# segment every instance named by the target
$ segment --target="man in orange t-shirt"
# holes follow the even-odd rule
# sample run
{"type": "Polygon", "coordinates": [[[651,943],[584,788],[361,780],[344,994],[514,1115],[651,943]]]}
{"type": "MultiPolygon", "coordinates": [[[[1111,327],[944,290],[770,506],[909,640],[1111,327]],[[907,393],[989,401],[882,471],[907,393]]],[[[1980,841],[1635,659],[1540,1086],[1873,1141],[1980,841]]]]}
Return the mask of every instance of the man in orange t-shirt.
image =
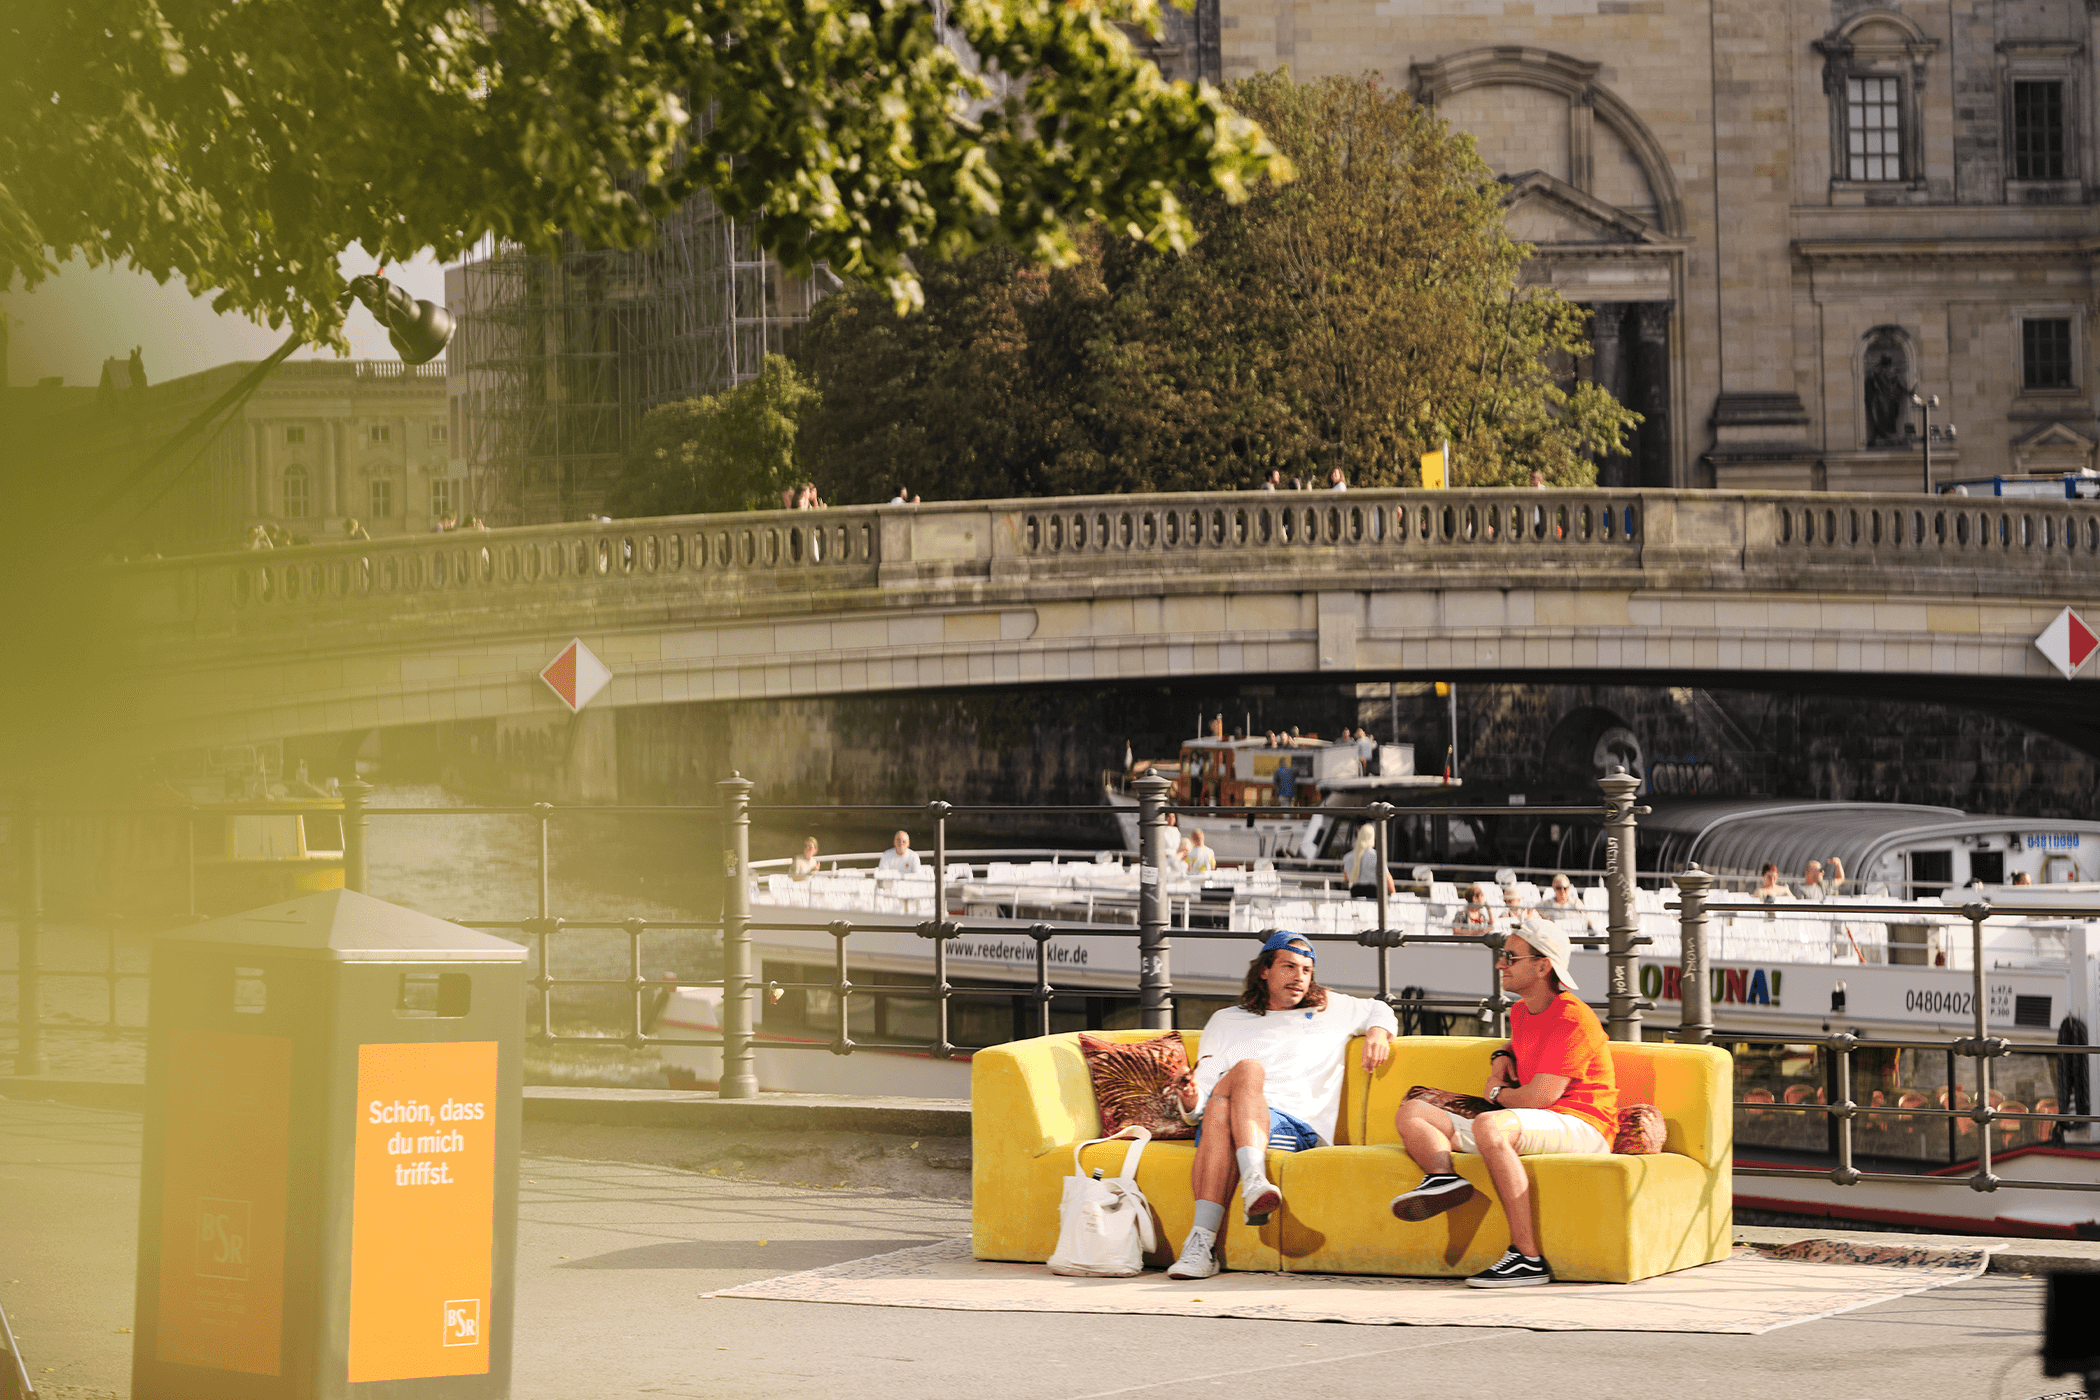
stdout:
{"type": "Polygon", "coordinates": [[[1610,1153],[1616,1127],[1617,1091],[1607,1036],[1593,1011],[1572,994],[1577,986],[1568,969],[1571,941],[1564,929],[1533,916],[1507,941],[1500,960],[1502,988],[1519,999],[1510,1014],[1511,1041],[1493,1052],[1485,1096],[1492,1108],[1469,1120],[1419,1099],[1403,1102],[1396,1121],[1402,1142],[1425,1176],[1420,1185],[1392,1200],[1393,1214],[1405,1221],[1422,1221],[1469,1200],[1475,1188],[1452,1170],[1452,1150],[1476,1152],[1483,1158],[1508,1221],[1512,1246],[1496,1264],[1466,1281],[1476,1287],[1512,1287],[1551,1282],[1552,1273],[1540,1254],[1522,1156],[1558,1153],[1610,1153]]]}

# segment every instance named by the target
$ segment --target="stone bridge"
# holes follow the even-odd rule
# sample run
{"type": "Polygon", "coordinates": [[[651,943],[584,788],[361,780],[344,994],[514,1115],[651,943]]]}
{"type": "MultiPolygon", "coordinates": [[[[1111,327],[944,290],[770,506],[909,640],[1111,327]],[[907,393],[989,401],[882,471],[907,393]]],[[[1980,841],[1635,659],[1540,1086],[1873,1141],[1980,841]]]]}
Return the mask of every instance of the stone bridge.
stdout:
{"type": "Polygon", "coordinates": [[[600,522],[118,565],[103,576],[128,695],[115,738],[126,751],[149,752],[478,717],[547,713],[560,703],[536,675],[572,638],[581,638],[613,671],[596,705],[622,706],[960,687],[1149,682],[1178,677],[1520,679],[1854,690],[1986,705],[2100,751],[2091,674],[2064,681],[2031,643],[2067,603],[2100,622],[2100,507],[2079,502],[1709,491],[1495,490],[1200,494],[968,502],[600,522]]]}

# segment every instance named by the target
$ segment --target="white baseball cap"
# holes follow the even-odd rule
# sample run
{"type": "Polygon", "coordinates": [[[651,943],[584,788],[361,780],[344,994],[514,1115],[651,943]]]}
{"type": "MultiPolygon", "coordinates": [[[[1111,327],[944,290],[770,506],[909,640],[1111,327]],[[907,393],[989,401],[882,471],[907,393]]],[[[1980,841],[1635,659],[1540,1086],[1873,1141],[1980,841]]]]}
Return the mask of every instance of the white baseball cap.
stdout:
{"type": "Polygon", "coordinates": [[[1534,953],[1545,957],[1558,977],[1563,990],[1578,990],[1578,984],[1572,976],[1569,965],[1572,947],[1568,934],[1558,925],[1530,915],[1522,921],[1516,933],[1528,944],[1534,953]]]}

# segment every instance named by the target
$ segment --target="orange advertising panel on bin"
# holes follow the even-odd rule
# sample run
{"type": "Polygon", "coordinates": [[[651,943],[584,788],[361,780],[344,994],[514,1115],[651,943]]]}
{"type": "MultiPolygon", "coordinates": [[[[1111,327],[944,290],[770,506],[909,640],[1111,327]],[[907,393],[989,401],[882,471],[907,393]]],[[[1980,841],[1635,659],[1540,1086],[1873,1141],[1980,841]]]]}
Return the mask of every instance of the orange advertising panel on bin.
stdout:
{"type": "Polygon", "coordinates": [[[484,1322],[489,1316],[495,1193],[498,1043],[490,1042],[365,1044],[358,1051],[347,1379],[352,1383],[486,1373],[491,1355],[484,1322]]]}

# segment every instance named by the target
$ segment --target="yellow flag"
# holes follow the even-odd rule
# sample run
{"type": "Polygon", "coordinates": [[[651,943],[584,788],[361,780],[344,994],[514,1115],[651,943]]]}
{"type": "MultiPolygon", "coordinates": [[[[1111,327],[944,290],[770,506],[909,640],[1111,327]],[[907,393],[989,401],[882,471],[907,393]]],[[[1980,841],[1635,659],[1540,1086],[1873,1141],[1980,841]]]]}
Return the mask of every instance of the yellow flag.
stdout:
{"type": "Polygon", "coordinates": [[[1444,489],[1446,485],[1446,460],[1444,452],[1440,450],[1421,455],[1420,462],[1422,487],[1428,489],[1444,489]]]}

